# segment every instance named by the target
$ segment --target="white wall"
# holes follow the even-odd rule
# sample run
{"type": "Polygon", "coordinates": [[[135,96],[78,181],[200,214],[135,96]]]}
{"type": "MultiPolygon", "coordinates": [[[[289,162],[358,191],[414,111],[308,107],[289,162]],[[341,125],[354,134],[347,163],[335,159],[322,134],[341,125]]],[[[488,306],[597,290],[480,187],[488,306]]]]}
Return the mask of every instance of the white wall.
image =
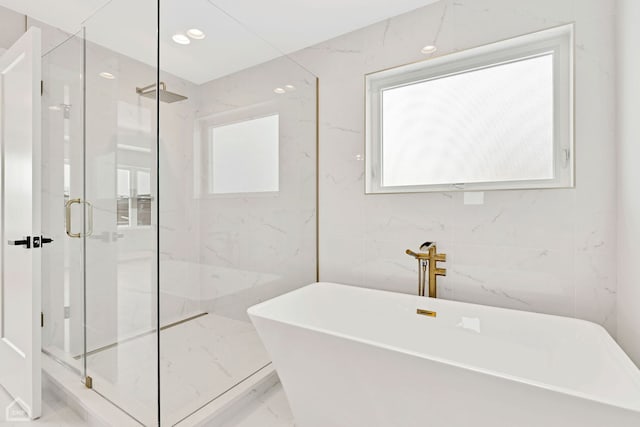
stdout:
{"type": "Polygon", "coordinates": [[[24,34],[25,30],[25,16],[3,7],[0,7],[0,52],[5,49],[11,46],[18,38],[24,34]]]}
{"type": "Polygon", "coordinates": [[[637,164],[640,159],[640,61],[637,44],[640,39],[640,3],[636,0],[618,0],[617,20],[618,72],[616,76],[618,83],[618,234],[618,339],[621,345],[640,367],[640,194],[637,187],[640,182],[640,169],[637,164]]]}
{"type": "Polygon", "coordinates": [[[615,130],[613,1],[525,0],[445,0],[300,51],[293,56],[320,78],[320,104],[320,280],[412,293],[416,292],[417,264],[403,252],[408,248],[416,249],[425,240],[437,241],[440,252],[448,253],[447,276],[439,280],[440,296],[444,298],[589,319],[616,333],[615,130]],[[561,190],[497,191],[485,193],[484,205],[463,205],[463,193],[443,193],[364,195],[364,74],[425,58],[419,51],[426,44],[436,44],[439,55],[575,21],[576,49],[576,188],[561,190]]]}

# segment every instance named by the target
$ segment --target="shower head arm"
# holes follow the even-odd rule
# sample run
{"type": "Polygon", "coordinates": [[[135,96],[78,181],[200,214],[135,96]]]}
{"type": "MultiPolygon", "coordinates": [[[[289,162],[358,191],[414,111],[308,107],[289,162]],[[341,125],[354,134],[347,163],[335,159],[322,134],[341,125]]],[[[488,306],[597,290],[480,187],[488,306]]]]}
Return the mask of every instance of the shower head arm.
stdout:
{"type": "Polygon", "coordinates": [[[166,91],[166,86],[165,82],[161,82],[158,84],[155,83],[141,88],[136,87],[136,93],[143,95],[152,91],[151,89],[155,90],[158,85],[162,91],[166,91]]]}

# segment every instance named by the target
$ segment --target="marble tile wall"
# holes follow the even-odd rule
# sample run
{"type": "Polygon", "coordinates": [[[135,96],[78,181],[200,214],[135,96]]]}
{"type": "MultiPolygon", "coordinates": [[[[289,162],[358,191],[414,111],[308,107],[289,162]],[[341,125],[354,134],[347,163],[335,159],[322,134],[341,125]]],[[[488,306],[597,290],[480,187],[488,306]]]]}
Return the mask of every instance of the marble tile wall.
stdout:
{"type": "MultiPolygon", "coordinates": [[[[416,262],[404,255],[405,248],[415,248],[424,240],[435,240],[448,256],[448,276],[440,280],[441,297],[583,318],[603,324],[612,334],[616,331],[615,218],[615,130],[613,1],[591,0],[578,2],[567,0],[445,0],[297,52],[293,57],[320,78],[320,279],[411,293],[416,290],[416,262]],[[364,196],[363,74],[425,58],[418,51],[426,44],[437,44],[439,55],[574,21],[576,32],[576,189],[486,192],[484,205],[464,205],[462,193],[436,193],[364,196]]],[[[167,75],[171,91],[190,93],[190,100],[180,104],[162,104],[162,166],[168,171],[160,197],[164,220],[161,240],[167,305],[162,312],[180,315],[202,308],[240,313],[236,308],[251,303],[254,284],[276,286],[260,299],[280,290],[274,277],[288,270],[296,283],[310,281],[307,266],[314,262],[305,255],[314,248],[310,232],[315,219],[311,197],[306,198],[304,222],[287,231],[281,226],[290,224],[294,215],[266,198],[259,207],[247,198],[221,201],[200,195],[202,183],[185,171],[195,171],[198,152],[192,144],[195,110],[198,118],[274,99],[271,86],[281,85],[282,72],[274,62],[271,71],[258,67],[210,83],[198,89],[167,75]],[[238,277],[236,292],[227,292],[212,284],[223,274],[238,277]],[[274,263],[259,253],[275,253],[274,263]],[[241,93],[228,89],[243,86],[241,93]]],[[[311,181],[315,153],[298,146],[290,162],[299,163],[298,173],[286,182],[311,181]]],[[[147,81],[121,58],[116,65],[128,75],[122,97],[138,103],[130,89],[147,81]]],[[[298,91],[288,97],[292,110],[309,104],[298,91]]],[[[310,126],[308,119],[298,118],[299,126],[310,126]]],[[[291,191],[301,194],[303,185],[291,191]]]]}
{"type": "Polygon", "coordinates": [[[615,130],[613,2],[597,0],[577,1],[565,0],[444,0],[295,53],[293,57],[320,78],[319,212],[320,280],[411,293],[416,291],[417,269],[415,261],[403,253],[406,248],[416,249],[425,240],[437,241],[440,251],[448,254],[448,275],[438,281],[442,298],[576,317],[595,321],[616,334],[615,130]],[[576,188],[568,189],[486,192],[483,205],[464,205],[462,193],[441,193],[364,195],[364,74],[426,58],[419,51],[425,44],[437,45],[436,56],[567,23],[575,23],[576,56],[576,188]]]}
{"type": "Polygon", "coordinates": [[[316,277],[316,183],[316,78],[287,58],[280,58],[201,85],[197,127],[202,128],[200,146],[199,185],[200,247],[202,307],[206,311],[248,321],[246,310],[251,305],[314,281],[316,277]],[[207,190],[207,156],[203,150],[207,143],[207,126],[217,126],[275,113],[279,114],[279,191],[275,193],[252,193],[229,195],[212,195],[207,190]],[[294,85],[295,91],[275,95],[273,88],[294,85]]]}
{"type": "Polygon", "coordinates": [[[201,238],[199,222],[199,202],[194,196],[194,180],[193,176],[194,154],[192,147],[194,136],[194,125],[199,99],[199,88],[194,84],[165,73],[161,73],[161,80],[166,81],[168,90],[189,97],[184,101],[160,104],[160,171],[159,178],[160,192],[159,196],[160,218],[160,310],[163,323],[169,323],[201,312],[200,293],[199,243],[201,238]]]}

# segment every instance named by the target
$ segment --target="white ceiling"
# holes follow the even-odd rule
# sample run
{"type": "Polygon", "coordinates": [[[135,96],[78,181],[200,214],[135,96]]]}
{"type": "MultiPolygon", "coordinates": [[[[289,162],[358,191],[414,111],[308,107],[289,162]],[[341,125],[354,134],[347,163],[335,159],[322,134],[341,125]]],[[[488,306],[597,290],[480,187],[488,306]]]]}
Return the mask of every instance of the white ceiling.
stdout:
{"type": "MultiPolygon", "coordinates": [[[[197,84],[202,83],[301,49],[385,19],[437,1],[428,0],[161,0],[161,69],[197,84]],[[194,41],[189,45],[181,46],[171,41],[172,34],[194,27],[204,30],[207,36],[204,40],[194,41]]],[[[75,32],[85,23],[89,40],[152,65],[156,64],[156,0],[0,0],[1,5],[69,32],[75,32]]]]}

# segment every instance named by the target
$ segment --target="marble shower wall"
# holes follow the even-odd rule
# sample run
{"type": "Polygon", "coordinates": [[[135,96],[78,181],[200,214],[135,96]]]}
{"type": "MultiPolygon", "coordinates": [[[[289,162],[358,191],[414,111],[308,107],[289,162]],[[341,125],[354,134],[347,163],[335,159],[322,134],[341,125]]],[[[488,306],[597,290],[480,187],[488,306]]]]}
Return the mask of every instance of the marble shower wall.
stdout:
{"type": "MultiPolygon", "coordinates": [[[[286,58],[281,58],[200,86],[161,72],[169,90],[189,97],[183,102],[160,104],[160,295],[161,323],[166,324],[207,310],[245,320],[247,306],[315,280],[316,274],[315,252],[316,78],[286,58]],[[239,196],[212,196],[207,193],[206,137],[198,131],[226,120],[234,121],[267,111],[280,113],[280,192],[276,194],[251,194],[239,196]],[[272,89],[287,84],[296,85],[296,91],[277,96],[272,89]]],[[[152,193],[156,193],[155,144],[156,115],[154,100],[137,96],[135,89],[155,82],[155,68],[88,42],[87,53],[87,196],[94,205],[95,233],[87,242],[87,299],[90,349],[154,328],[155,311],[155,230],[151,227],[116,227],[116,172],[117,168],[150,169],[152,193]],[[98,76],[105,71],[116,76],[112,81],[98,76]]],[[[63,162],[71,163],[71,197],[81,197],[83,180],[80,166],[82,150],[81,81],[77,78],[81,69],[82,39],[70,39],[67,33],[30,19],[29,24],[41,27],[45,35],[43,48],[48,54],[51,84],[45,84],[46,99],[57,105],[63,102],[64,85],[70,86],[74,102],[71,111],[71,138],[64,142],[62,112],[46,110],[48,133],[47,189],[50,203],[47,233],[64,243],[53,250],[45,292],[53,297],[48,307],[54,328],[49,343],[63,347],[63,305],[71,305],[72,321],[82,300],[63,301],[65,279],[73,296],[81,296],[81,270],[69,267],[80,262],[80,249],[65,235],[61,210],[54,208],[63,202],[63,162]],[[67,271],[53,271],[66,262],[67,271]]],[[[72,326],[72,336],[82,331],[72,326]]],[[[81,340],[71,337],[72,345],[81,340]]]]}
{"type": "Polygon", "coordinates": [[[588,319],[603,325],[613,334],[616,330],[615,130],[613,1],[599,0],[445,0],[297,52],[292,56],[320,79],[319,260],[321,280],[410,293],[416,292],[417,264],[403,252],[408,248],[416,249],[425,240],[437,241],[440,252],[448,253],[447,276],[439,280],[440,294],[443,298],[588,319]],[[566,189],[486,192],[484,205],[464,205],[461,192],[412,194],[364,195],[364,74],[426,58],[419,51],[427,43],[438,46],[437,56],[568,23],[575,23],[575,87],[576,189],[566,189]]]}
{"type": "Polygon", "coordinates": [[[166,82],[168,90],[188,97],[188,99],[180,102],[160,104],[160,173],[159,177],[160,193],[160,311],[162,322],[167,324],[201,312],[200,290],[199,247],[200,238],[198,200],[194,198],[194,181],[193,176],[194,154],[192,147],[194,136],[194,122],[196,117],[200,91],[197,85],[162,72],[161,80],[166,82]]]}
{"type": "Polygon", "coordinates": [[[194,146],[194,158],[200,159],[195,175],[199,187],[196,196],[199,200],[201,308],[205,311],[247,321],[246,309],[252,305],[315,281],[316,273],[316,77],[288,59],[283,57],[210,82],[200,86],[200,103],[196,128],[200,131],[199,139],[194,146]],[[274,193],[254,193],[219,195],[209,194],[207,157],[208,127],[251,119],[275,113],[279,114],[279,191],[274,193]],[[275,94],[273,88],[294,85],[297,90],[283,94],[275,94]]]}
{"type": "Polygon", "coordinates": [[[193,84],[163,72],[160,77],[170,91],[187,96],[187,100],[170,104],[160,102],[159,152],[156,147],[156,100],[138,96],[135,87],[143,87],[154,83],[156,79],[156,68],[90,43],[87,52],[87,114],[89,190],[106,202],[104,228],[115,235],[113,239],[100,241],[87,249],[87,271],[94,282],[87,285],[99,289],[114,271],[118,286],[118,295],[116,301],[119,337],[126,337],[132,332],[138,333],[155,328],[156,286],[156,249],[160,255],[160,324],[167,324],[199,312],[198,253],[194,241],[198,240],[197,219],[190,194],[192,178],[183,172],[191,168],[192,157],[189,148],[193,135],[193,124],[197,102],[197,87],[193,84]],[[151,194],[155,197],[152,205],[151,226],[115,227],[115,172],[117,168],[150,171],[151,194]],[[156,237],[156,209],[160,209],[159,246],[156,237]],[[98,76],[103,70],[118,76],[113,80],[107,80],[98,76]],[[159,153],[159,191],[156,185],[157,180],[156,157],[159,153]]]}

